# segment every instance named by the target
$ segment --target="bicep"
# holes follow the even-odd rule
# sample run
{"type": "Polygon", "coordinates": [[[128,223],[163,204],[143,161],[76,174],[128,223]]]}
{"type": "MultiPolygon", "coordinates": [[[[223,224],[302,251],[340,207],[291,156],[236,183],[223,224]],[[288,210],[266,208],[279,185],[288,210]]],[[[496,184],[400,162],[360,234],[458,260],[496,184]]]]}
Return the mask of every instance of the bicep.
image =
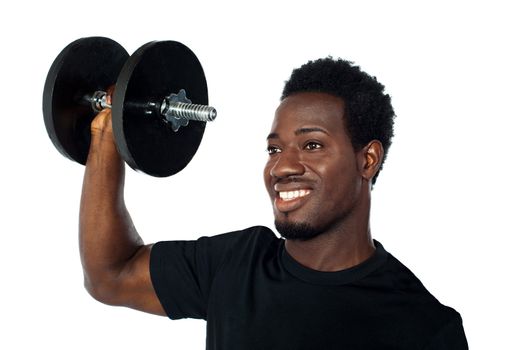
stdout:
{"type": "Polygon", "coordinates": [[[154,314],[165,315],[172,319],[187,318],[195,318],[202,319],[206,318],[208,300],[212,284],[217,270],[235,240],[236,234],[225,234],[212,237],[202,237],[195,241],[163,241],[151,246],[142,246],[127,264],[119,276],[121,282],[117,283],[121,302],[117,304],[154,314]]]}
{"type": "Polygon", "coordinates": [[[141,247],[131,259],[126,264],[117,278],[117,285],[118,305],[129,307],[140,311],[163,316],[167,316],[158,298],[153,286],[150,273],[150,261],[152,245],[147,245],[141,247]]]}

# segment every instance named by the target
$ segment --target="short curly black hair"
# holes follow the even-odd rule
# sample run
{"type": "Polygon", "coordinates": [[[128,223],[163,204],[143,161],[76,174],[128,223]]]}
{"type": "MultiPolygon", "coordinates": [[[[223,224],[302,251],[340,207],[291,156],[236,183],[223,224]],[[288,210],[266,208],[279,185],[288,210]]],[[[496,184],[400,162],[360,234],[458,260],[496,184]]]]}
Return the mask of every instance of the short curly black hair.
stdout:
{"type": "MultiPolygon", "coordinates": [[[[393,128],[395,115],[389,95],[384,93],[385,87],[373,77],[362,71],[350,61],[328,57],[308,62],[299,68],[293,70],[290,78],[285,84],[282,94],[281,100],[291,95],[301,92],[324,92],[342,98],[345,103],[345,129],[351,140],[356,153],[374,139],[380,141],[384,149],[384,154],[379,171],[381,170],[389,149],[394,132],[393,128]]],[[[376,182],[379,172],[372,179],[372,185],[376,182]]]]}

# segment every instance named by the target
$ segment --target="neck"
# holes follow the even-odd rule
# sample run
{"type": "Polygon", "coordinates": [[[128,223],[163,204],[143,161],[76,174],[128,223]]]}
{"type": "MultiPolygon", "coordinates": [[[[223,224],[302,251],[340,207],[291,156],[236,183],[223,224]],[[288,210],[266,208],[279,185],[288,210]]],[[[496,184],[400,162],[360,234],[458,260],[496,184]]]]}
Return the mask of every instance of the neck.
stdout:
{"type": "Polygon", "coordinates": [[[342,221],[313,239],[305,241],[297,240],[286,240],[285,247],[289,255],[304,266],[314,270],[331,272],[343,270],[357,265],[368,259],[375,252],[375,247],[372,239],[369,224],[370,198],[369,194],[361,202],[359,206],[342,221]]]}

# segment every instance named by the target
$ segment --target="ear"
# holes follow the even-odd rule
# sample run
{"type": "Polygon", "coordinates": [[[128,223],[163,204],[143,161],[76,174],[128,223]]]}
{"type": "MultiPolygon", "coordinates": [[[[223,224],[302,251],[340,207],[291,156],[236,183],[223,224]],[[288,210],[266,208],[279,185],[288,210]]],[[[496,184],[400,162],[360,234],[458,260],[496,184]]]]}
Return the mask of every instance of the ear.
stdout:
{"type": "Polygon", "coordinates": [[[378,171],[380,168],[384,153],[383,147],[380,141],[376,140],[372,140],[358,153],[359,169],[363,178],[368,181],[370,181],[378,171]]]}

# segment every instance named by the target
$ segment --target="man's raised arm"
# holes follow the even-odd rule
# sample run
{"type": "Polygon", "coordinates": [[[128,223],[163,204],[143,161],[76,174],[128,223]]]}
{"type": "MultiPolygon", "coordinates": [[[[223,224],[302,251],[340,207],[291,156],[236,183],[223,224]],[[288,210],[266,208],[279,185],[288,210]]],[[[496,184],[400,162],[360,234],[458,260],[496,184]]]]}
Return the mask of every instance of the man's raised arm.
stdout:
{"type": "Polygon", "coordinates": [[[159,315],[166,315],[153,289],[149,271],[151,245],[144,245],[133,224],[124,202],[124,188],[125,168],[124,163],[117,151],[112,133],[111,112],[103,109],[92,122],[91,130],[92,134],[90,149],[86,166],[81,198],[79,228],[79,242],[82,266],[83,266],[85,287],[94,298],[106,304],[124,306],[159,315]]]}

